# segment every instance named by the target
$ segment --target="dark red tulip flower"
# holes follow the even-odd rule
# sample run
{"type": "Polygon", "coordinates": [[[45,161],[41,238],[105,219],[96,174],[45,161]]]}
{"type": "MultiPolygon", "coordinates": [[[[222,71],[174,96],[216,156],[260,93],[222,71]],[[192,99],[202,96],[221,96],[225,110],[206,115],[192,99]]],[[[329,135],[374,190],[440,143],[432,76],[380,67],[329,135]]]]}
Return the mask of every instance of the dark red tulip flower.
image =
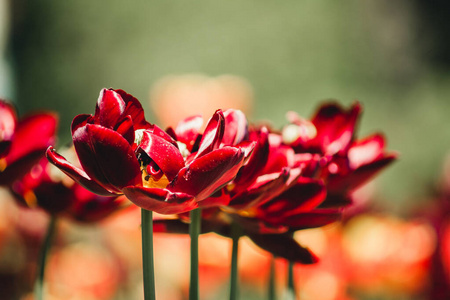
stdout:
{"type": "Polygon", "coordinates": [[[15,111],[11,105],[1,100],[0,102],[0,185],[9,185],[29,171],[31,167],[39,161],[44,155],[47,148],[54,143],[58,120],[56,114],[47,112],[43,113],[37,113],[24,117],[18,121],[16,115],[15,111]]]}
{"type": "Polygon", "coordinates": [[[355,103],[347,110],[335,102],[323,104],[310,121],[303,119],[294,113],[287,115],[292,123],[283,129],[283,141],[294,148],[296,153],[316,153],[321,156],[320,163],[315,170],[316,174],[311,176],[318,176],[324,180],[327,186],[328,196],[323,206],[344,206],[350,203],[349,193],[370,179],[378,172],[396,159],[397,153],[386,153],[385,148],[385,140],[382,134],[376,134],[357,141],[355,132],[358,119],[362,109],[360,103],[355,103]]]}
{"type": "MultiPolygon", "coordinates": [[[[58,169],[54,166],[44,157],[41,161],[32,168],[30,172],[11,186],[11,191],[20,204],[30,208],[40,208],[53,215],[62,215],[83,222],[91,222],[98,221],[125,206],[127,200],[119,197],[100,196],[87,190],[66,176],[58,169]]],[[[74,152],[72,148],[66,152],[69,153],[74,152]]]]}
{"type": "Polygon", "coordinates": [[[198,134],[198,120],[195,116],[175,130],[169,130],[170,135],[158,127],[145,121],[144,112],[138,100],[121,90],[104,89],[100,94],[94,115],[79,115],[72,121],[72,132],[73,142],[81,165],[81,169],[68,162],[50,147],[47,152],[47,156],[50,161],[73,179],[94,193],[105,195],[117,195],[124,194],[135,204],[145,209],[165,214],[179,213],[191,210],[202,205],[201,201],[207,198],[235,177],[244,162],[245,155],[249,150],[248,144],[242,147],[223,146],[225,119],[224,114],[219,110],[211,118],[202,135],[198,134]]]}
{"type": "Polygon", "coordinates": [[[317,153],[323,155],[333,155],[339,153],[345,153],[348,149],[354,137],[354,133],[361,109],[360,103],[354,103],[347,111],[337,103],[331,102],[322,105],[310,121],[303,119],[293,112],[288,112],[288,118],[291,123],[283,129],[283,139],[285,143],[291,145],[294,149],[296,153],[317,153]]]}
{"type": "MultiPolygon", "coordinates": [[[[252,155],[233,181],[213,197],[230,197],[229,204],[224,207],[205,210],[202,215],[203,219],[202,228],[203,232],[213,231],[229,237],[232,223],[238,224],[243,234],[248,236],[259,246],[277,256],[301,263],[312,263],[318,260],[308,249],[298,244],[292,237],[293,233],[298,230],[323,226],[340,219],[343,207],[350,204],[349,197],[351,190],[365,182],[381,169],[395,159],[396,154],[387,154],[384,150],[384,138],[378,134],[362,140],[356,140],[355,135],[356,124],[361,108],[357,102],[348,111],[333,102],[322,106],[310,122],[290,113],[291,124],[285,127],[281,133],[268,130],[264,127],[250,131],[249,140],[257,142],[252,155]]],[[[162,231],[187,232],[186,220],[157,221],[157,230],[162,231]]],[[[188,218],[185,214],[180,218],[188,218]]]]}

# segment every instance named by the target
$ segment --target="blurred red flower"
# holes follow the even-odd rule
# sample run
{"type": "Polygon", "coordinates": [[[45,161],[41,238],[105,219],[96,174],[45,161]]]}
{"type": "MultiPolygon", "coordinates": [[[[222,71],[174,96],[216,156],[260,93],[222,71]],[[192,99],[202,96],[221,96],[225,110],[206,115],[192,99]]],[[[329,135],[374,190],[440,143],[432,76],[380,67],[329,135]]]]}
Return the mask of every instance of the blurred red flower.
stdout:
{"type": "MultiPolygon", "coordinates": [[[[127,202],[124,197],[118,197],[100,196],[89,191],[66,176],[59,170],[48,162],[45,156],[39,163],[34,166],[31,171],[11,186],[11,191],[20,204],[33,208],[39,207],[51,214],[60,214],[78,221],[87,222],[91,222],[98,221],[125,206],[127,202]]],[[[68,152],[73,151],[71,148],[68,152]]]]}
{"type": "Polygon", "coordinates": [[[30,115],[18,120],[15,111],[11,105],[1,100],[0,101],[0,185],[11,185],[16,179],[21,177],[29,171],[33,165],[37,163],[44,155],[47,148],[54,143],[57,125],[57,115],[49,112],[37,113],[30,115]]]}
{"type": "Polygon", "coordinates": [[[317,153],[322,157],[316,170],[319,178],[323,179],[327,186],[328,196],[323,206],[339,207],[351,203],[350,192],[365,183],[378,172],[396,159],[397,153],[385,151],[385,140],[382,134],[378,133],[372,135],[361,140],[356,140],[356,126],[362,107],[357,101],[347,110],[337,103],[332,102],[321,105],[310,121],[303,119],[293,112],[288,113],[288,118],[291,124],[283,128],[283,142],[291,146],[298,153],[317,153]]]}

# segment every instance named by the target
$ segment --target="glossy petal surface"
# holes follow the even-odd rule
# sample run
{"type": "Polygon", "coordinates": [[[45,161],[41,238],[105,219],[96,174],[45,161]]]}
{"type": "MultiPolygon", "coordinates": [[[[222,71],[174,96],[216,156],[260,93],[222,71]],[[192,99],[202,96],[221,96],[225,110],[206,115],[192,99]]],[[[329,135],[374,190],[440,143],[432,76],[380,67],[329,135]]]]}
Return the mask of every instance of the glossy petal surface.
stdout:
{"type": "Polygon", "coordinates": [[[151,133],[148,131],[143,132],[143,137],[138,151],[144,151],[158,166],[164,173],[171,182],[176,176],[181,168],[183,168],[185,163],[183,157],[177,147],[170,143],[166,140],[161,137],[151,133]]]}
{"type": "Polygon", "coordinates": [[[235,182],[237,190],[241,190],[256,180],[257,176],[265,166],[269,156],[269,149],[268,132],[267,128],[264,127],[258,132],[256,144],[252,153],[246,165],[243,166],[236,177],[235,182]]]}
{"type": "Polygon", "coordinates": [[[192,152],[193,147],[196,141],[200,131],[203,124],[203,118],[199,115],[193,116],[180,121],[176,127],[175,131],[177,138],[177,140],[185,144],[190,152],[192,152]]]}
{"type": "Polygon", "coordinates": [[[130,186],[123,189],[123,191],[127,198],[138,206],[145,209],[163,214],[177,214],[195,209],[198,205],[193,196],[183,193],[171,192],[165,189],[140,187],[138,186],[134,187],[130,186]]]}
{"type": "Polygon", "coordinates": [[[169,185],[168,189],[173,192],[181,192],[193,195],[200,201],[208,197],[235,177],[244,160],[244,153],[239,149],[229,147],[225,147],[207,154],[195,160],[188,166],[180,170],[180,171],[176,179],[169,185]]]}
{"type": "Polygon", "coordinates": [[[46,155],[50,163],[51,163],[57,167],[67,175],[82,186],[96,194],[108,196],[113,196],[116,194],[109,191],[104,187],[89,177],[84,170],[81,169],[68,162],[64,157],[55,152],[55,150],[51,147],[49,147],[46,153],[46,155]]]}
{"type": "Polygon", "coordinates": [[[247,120],[243,112],[239,110],[229,109],[224,112],[225,122],[225,126],[224,135],[222,140],[222,144],[227,146],[232,145],[236,145],[243,141],[247,137],[248,133],[248,125],[247,120]]]}
{"type": "Polygon", "coordinates": [[[290,170],[286,169],[279,173],[267,174],[259,177],[257,181],[245,190],[240,193],[233,198],[229,205],[235,209],[244,209],[255,205],[259,205],[279,195],[286,187],[286,183],[289,178],[289,171],[290,170]]]}
{"type": "Polygon", "coordinates": [[[194,158],[198,158],[218,148],[223,138],[225,122],[224,117],[222,111],[218,110],[210,119],[204,132],[202,138],[200,142],[199,149],[196,154],[194,158]]]}
{"type": "Polygon", "coordinates": [[[120,188],[131,185],[141,184],[141,177],[140,166],[136,158],[133,150],[125,139],[121,135],[114,131],[98,125],[87,124],[86,126],[78,128],[73,135],[73,142],[82,167],[90,177],[111,191],[119,192],[120,188]]]}
{"type": "Polygon", "coordinates": [[[95,111],[95,123],[101,125],[110,129],[114,129],[116,125],[121,119],[123,113],[125,109],[125,103],[120,95],[113,90],[107,89],[103,89],[100,93],[97,103],[95,111]]]}
{"type": "Polygon", "coordinates": [[[282,223],[284,218],[298,214],[303,212],[307,212],[312,210],[322,203],[325,199],[326,195],[326,188],[322,182],[320,181],[308,178],[300,177],[297,183],[292,187],[274,199],[264,204],[260,207],[258,209],[265,218],[279,219],[279,223],[282,223]]]}
{"type": "Polygon", "coordinates": [[[134,127],[135,130],[142,129],[146,129],[150,127],[150,124],[146,121],[144,111],[141,104],[135,97],[121,89],[113,90],[120,95],[126,104],[123,115],[130,116],[133,121],[134,127]]]}

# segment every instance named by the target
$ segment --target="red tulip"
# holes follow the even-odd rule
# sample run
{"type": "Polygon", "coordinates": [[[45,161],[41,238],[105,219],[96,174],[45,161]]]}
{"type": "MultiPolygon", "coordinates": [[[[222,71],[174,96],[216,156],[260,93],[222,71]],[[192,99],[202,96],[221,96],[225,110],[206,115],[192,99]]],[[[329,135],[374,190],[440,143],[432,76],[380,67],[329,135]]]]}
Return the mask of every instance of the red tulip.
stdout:
{"type": "Polygon", "coordinates": [[[0,100],[0,115],[1,119],[0,124],[0,185],[9,185],[29,171],[31,167],[39,161],[44,155],[45,151],[55,140],[55,136],[57,125],[57,116],[53,113],[37,113],[28,116],[18,121],[14,110],[12,106],[0,100]]]}
{"type": "Polygon", "coordinates": [[[327,103],[321,106],[311,121],[304,120],[293,113],[288,114],[291,124],[283,128],[283,141],[294,148],[296,153],[316,153],[322,157],[319,164],[311,176],[317,176],[324,180],[327,186],[328,196],[322,207],[342,207],[351,203],[349,193],[373,177],[376,173],[396,159],[397,153],[385,153],[385,141],[383,135],[376,134],[357,141],[355,131],[359,115],[362,109],[360,103],[355,103],[347,110],[336,103],[327,103]]]}
{"type": "MultiPolygon", "coordinates": [[[[331,103],[322,106],[310,122],[291,113],[290,117],[292,124],[284,128],[281,135],[264,127],[250,131],[248,139],[257,143],[252,154],[235,179],[218,193],[212,195],[216,202],[228,197],[229,201],[227,206],[203,211],[202,231],[207,232],[212,231],[230,237],[230,229],[233,222],[238,224],[245,235],[249,236],[257,245],[277,256],[301,263],[312,263],[316,261],[315,256],[305,248],[299,245],[291,236],[297,230],[323,226],[340,219],[342,208],[350,203],[349,192],[372,177],[375,173],[395,159],[395,154],[386,154],[384,150],[384,140],[381,135],[375,135],[361,141],[355,140],[355,127],[361,108],[357,102],[347,111],[337,104],[331,103]],[[288,246],[280,247],[281,242],[288,246]]],[[[157,221],[157,231],[167,231],[182,232],[187,230],[185,223],[177,220],[157,221]]],[[[187,215],[179,215],[183,220],[187,215]]]]}
{"type": "Polygon", "coordinates": [[[169,131],[175,139],[155,125],[151,125],[145,121],[143,110],[137,99],[121,90],[103,90],[97,103],[95,115],[78,115],[72,123],[72,135],[75,148],[82,167],[78,168],[68,162],[50,147],[47,152],[48,159],[76,181],[93,192],[104,195],[115,195],[124,194],[133,202],[142,208],[166,214],[179,213],[191,210],[201,205],[202,201],[233,179],[244,162],[245,150],[241,147],[221,146],[224,135],[225,120],[222,111],[214,113],[200,139],[195,123],[199,119],[193,118],[184,122],[189,125],[169,131]]]}
{"type": "Polygon", "coordinates": [[[285,128],[283,134],[285,139],[291,140],[289,144],[294,148],[296,152],[300,152],[319,153],[325,155],[332,155],[343,152],[347,150],[353,138],[355,128],[358,117],[361,111],[361,107],[359,103],[354,103],[349,110],[346,110],[337,103],[332,102],[322,105],[313,117],[311,121],[304,120],[291,111],[288,116],[293,126],[285,128]]]}
{"type": "Polygon", "coordinates": [[[12,185],[11,190],[20,204],[24,205],[31,208],[39,207],[52,214],[60,214],[79,221],[87,222],[98,221],[109,215],[123,206],[125,199],[113,197],[101,196],[95,194],[87,190],[64,175],[59,170],[49,163],[47,159],[43,158],[39,163],[35,165],[29,173],[12,185]]]}

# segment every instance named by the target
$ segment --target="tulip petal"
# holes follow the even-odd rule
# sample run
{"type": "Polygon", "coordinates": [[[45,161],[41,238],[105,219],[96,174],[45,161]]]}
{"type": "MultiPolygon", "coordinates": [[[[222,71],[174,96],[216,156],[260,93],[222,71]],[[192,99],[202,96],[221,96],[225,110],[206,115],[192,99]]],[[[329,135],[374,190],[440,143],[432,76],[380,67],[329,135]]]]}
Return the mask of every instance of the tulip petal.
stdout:
{"type": "Polygon", "coordinates": [[[46,155],[49,162],[56,166],[63,172],[75,181],[87,189],[98,195],[111,196],[116,196],[116,194],[109,191],[104,187],[92,179],[87,175],[85,171],[73,165],[67,161],[64,157],[60,155],[50,146],[47,150],[46,155]]]}
{"type": "Polygon", "coordinates": [[[190,165],[181,169],[178,175],[168,187],[169,190],[173,192],[183,192],[195,196],[198,202],[211,195],[217,190],[233,179],[242,165],[244,158],[244,152],[240,149],[232,147],[225,147],[211,152],[203,156],[192,161],[190,165]]]}
{"type": "Polygon", "coordinates": [[[237,222],[241,228],[245,230],[246,234],[250,233],[259,234],[279,234],[286,233],[289,229],[283,225],[273,225],[269,223],[264,221],[264,220],[251,217],[247,217],[236,214],[232,214],[231,216],[234,222],[237,222]]]}
{"type": "Polygon", "coordinates": [[[328,155],[332,155],[341,151],[346,151],[348,148],[352,139],[358,117],[362,109],[360,104],[356,103],[347,111],[337,103],[333,102],[321,106],[315,116],[313,117],[312,122],[315,126],[317,131],[316,137],[310,141],[310,146],[328,155]]]}
{"type": "Polygon", "coordinates": [[[275,256],[284,258],[291,262],[295,262],[303,264],[312,264],[318,262],[318,258],[308,249],[298,244],[290,235],[286,234],[248,234],[249,238],[257,245],[263,249],[271,253],[275,256]]]}
{"type": "Polygon", "coordinates": [[[300,177],[296,184],[277,197],[259,207],[258,210],[265,218],[279,219],[281,224],[284,218],[304,212],[308,212],[315,208],[325,200],[326,194],[326,188],[322,181],[309,178],[300,177]]]}
{"type": "Polygon", "coordinates": [[[126,198],[125,196],[111,197],[106,197],[93,194],[79,185],[72,186],[72,192],[78,200],[67,210],[67,215],[75,220],[87,223],[97,222],[122,209],[131,204],[126,198]]]}
{"type": "Polygon", "coordinates": [[[185,119],[179,122],[176,127],[175,131],[177,140],[185,144],[188,150],[192,152],[194,146],[196,141],[200,134],[199,133],[202,127],[203,123],[203,118],[199,115],[195,115],[197,116],[192,116],[185,119]]]}
{"type": "Polygon", "coordinates": [[[347,193],[341,194],[343,193],[336,194],[332,194],[328,193],[325,200],[318,206],[318,208],[323,209],[335,209],[342,208],[346,206],[351,205],[353,202],[351,197],[352,196],[347,193]]]}
{"type": "Polygon", "coordinates": [[[222,189],[205,199],[199,202],[198,203],[200,208],[207,208],[214,207],[225,206],[229,204],[231,199],[229,194],[227,193],[222,189]]]}
{"type": "Polygon", "coordinates": [[[151,132],[151,133],[164,139],[174,145],[178,147],[177,144],[176,140],[174,140],[172,136],[166,132],[156,125],[154,124],[152,124],[148,129],[147,131],[151,132]]]}
{"type": "Polygon", "coordinates": [[[101,125],[110,129],[114,129],[115,125],[120,121],[123,115],[125,108],[125,103],[120,94],[110,89],[102,89],[98,98],[95,111],[95,123],[101,125]]]}
{"type": "Polygon", "coordinates": [[[259,173],[264,167],[268,158],[269,154],[268,131],[266,127],[262,127],[260,131],[258,137],[257,142],[251,155],[247,163],[242,167],[234,181],[238,190],[246,187],[254,181],[259,173]]]}
{"type": "Polygon", "coordinates": [[[150,124],[146,121],[144,111],[140,102],[133,96],[120,89],[113,90],[120,95],[126,104],[123,115],[129,115],[133,121],[134,126],[134,130],[142,129],[146,129],[150,127],[150,124]]]}
{"type": "Polygon", "coordinates": [[[383,151],[385,146],[385,140],[382,134],[375,134],[374,135],[367,137],[362,140],[353,143],[348,152],[348,156],[350,168],[355,169],[363,165],[370,163],[378,158],[383,155],[383,151]]]}
{"type": "Polygon", "coordinates": [[[90,177],[108,189],[115,192],[119,192],[121,188],[126,186],[140,184],[142,183],[140,167],[133,150],[127,141],[121,135],[114,131],[98,125],[92,124],[87,124],[86,126],[78,128],[73,135],[73,141],[78,157],[83,168],[90,177]]]}
{"type": "Polygon", "coordinates": [[[366,182],[382,169],[391,163],[397,158],[397,154],[393,153],[391,154],[387,154],[368,164],[362,165],[357,169],[350,173],[346,175],[330,175],[328,182],[328,189],[330,193],[334,194],[345,193],[349,191],[353,190],[366,182]]]}
{"type": "Polygon", "coordinates": [[[276,172],[280,172],[283,168],[288,167],[293,167],[295,162],[295,155],[294,151],[291,147],[285,146],[280,145],[275,147],[271,146],[269,150],[269,156],[263,170],[260,172],[263,174],[267,174],[276,172]]]}
{"type": "Polygon", "coordinates": [[[256,181],[256,182],[246,189],[237,194],[235,197],[233,197],[229,205],[235,209],[245,209],[256,205],[260,205],[279,195],[286,187],[286,183],[289,177],[289,170],[285,168],[282,172],[262,175],[256,181]]]}
{"type": "Polygon", "coordinates": [[[143,137],[138,149],[138,151],[143,151],[154,161],[167,177],[171,181],[175,178],[181,168],[185,166],[184,159],[178,148],[173,145],[163,138],[157,135],[153,134],[147,130],[143,132],[143,137]]]}
{"type": "MultiPolygon", "coordinates": [[[[15,180],[19,179],[25,175],[36,164],[42,159],[45,153],[45,150],[40,149],[35,151],[29,152],[25,155],[21,157],[16,158],[12,163],[6,164],[6,168],[0,171],[0,186],[3,185],[8,186],[12,184],[15,180]]],[[[5,159],[9,157],[7,155],[5,159]]]]}
{"type": "Polygon", "coordinates": [[[135,138],[135,132],[133,126],[133,121],[130,115],[128,115],[120,122],[115,126],[114,130],[125,138],[131,146],[134,142],[135,138]]]}
{"type": "Polygon", "coordinates": [[[17,126],[9,154],[5,158],[7,165],[11,165],[16,161],[32,153],[39,152],[42,157],[48,147],[54,143],[58,119],[55,113],[40,113],[38,114],[30,115],[19,122],[17,126]]]}
{"type": "Polygon", "coordinates": [[[176,192],[174,193],[166,189],[152,188],[148,188],[136,186],[123,187],[123,191],[127,198],[139,207],[162,214],[177,214],[192,210],[198,207],[197,203],[192,195],[176,192]]]}
{"type": "Polygon", "coordinates": [[[222,145],[228,146],[231,145],[235,146],[244,140],[248,135],[248,123],[246,118],[243,112],[239,110],[229,109],[224,112],[225,123],[225,127],[224,134],[222,141],[222,145]]]}
{"type": "Polygon", "coordinates": [[[221,110],[217,110],[214,114],[209,121],[205,130],[199,145],[199,149],[196,154],[194,159],[198,158],[218,148],[220,144],[223,137],[224,131],[225,122],[223,113],[221,110]]]}
{"type": "Polygon", "coordinates": [[[72,121],[71,126],[71,131],[72,135],[79,127],[82,127],[89,123],[92,123],[92,125],[95,121],[93,116],[88,114],[79,114],[81,115],[77,115],[72,121]]]}
{"type": "MultiPolygon", "coordinates": [[[[313,228],[321,227],[326,225],[337,221],[341,219],[342,215],[340,209],[316,209],[311,212],[294,215],[284,218],[282,222],[285,226],[289,226],[291,231],[313,228]]],[[[271,224],[276,225],[279,223],[274,221],[273,223],[271,219],[271,224]]]]}

